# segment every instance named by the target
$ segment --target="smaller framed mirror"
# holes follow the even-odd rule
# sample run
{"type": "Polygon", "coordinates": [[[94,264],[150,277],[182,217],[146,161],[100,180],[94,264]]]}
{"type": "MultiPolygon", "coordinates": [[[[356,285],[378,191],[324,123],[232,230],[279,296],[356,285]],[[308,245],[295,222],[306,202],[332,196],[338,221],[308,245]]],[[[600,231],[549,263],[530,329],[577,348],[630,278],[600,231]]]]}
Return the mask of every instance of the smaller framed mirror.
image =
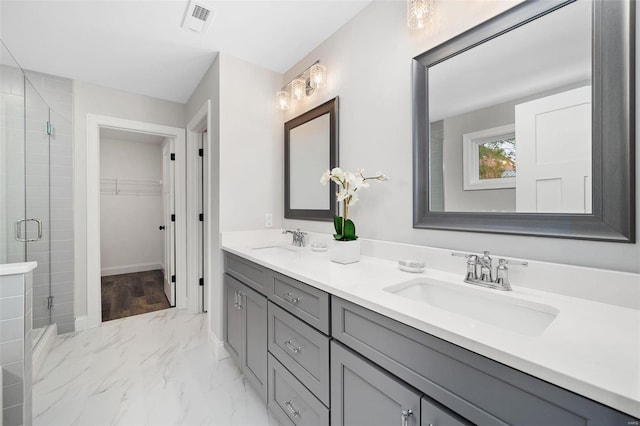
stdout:
{"type": "Polygon", "coordinates": [[[285,170],[285,218],[324,221],[332,221],[337,209],[337,203],[334,196],[336,189],[333,182],[326,186],[320,185],[320,178],[324,172],[337,166],[338,162],[338,98],[336,97],[321,105],[285,123],[284,128],[285,170]]]}

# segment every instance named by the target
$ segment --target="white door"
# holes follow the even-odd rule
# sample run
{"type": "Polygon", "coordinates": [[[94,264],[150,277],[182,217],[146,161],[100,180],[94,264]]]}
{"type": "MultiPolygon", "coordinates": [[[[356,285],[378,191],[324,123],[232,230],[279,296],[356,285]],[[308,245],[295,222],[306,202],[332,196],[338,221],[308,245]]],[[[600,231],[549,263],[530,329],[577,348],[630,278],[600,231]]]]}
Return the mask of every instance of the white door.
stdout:
{"type": "Polygon", "coordinates": [[[199,142],[199,152],[203,154],[199,156],[198,167],[198,211],[201,213],[198,231],[198,270],[200,281],[200,304],[202,312],[207,312],[207,285],[204,274],[204,192],[204,147],[207,136],[207,131],[205,130],[201,135],[199,142]]]}
{"type": "Polygon", "coordinates": [[[175,306],[175,288],[176,282],[171,278],[176,276],[175,267],[175,221],[171,221],[171,217],[174,212],[174,161],[171,160],[171,154],[173,150],[174,141],[168,141],[163,148],[163,166],[162,195],[164,226],[165,233],[164,244],[164,291],[171,306],[175,306]]]}
{"type": "Polygon", "coordinates": [[[521,212],[546,213],[591,213],[592,208],[591,131],[591,86],[586,86],[516,105],[515,112],[516,153],[516,211],[521,212]]]}

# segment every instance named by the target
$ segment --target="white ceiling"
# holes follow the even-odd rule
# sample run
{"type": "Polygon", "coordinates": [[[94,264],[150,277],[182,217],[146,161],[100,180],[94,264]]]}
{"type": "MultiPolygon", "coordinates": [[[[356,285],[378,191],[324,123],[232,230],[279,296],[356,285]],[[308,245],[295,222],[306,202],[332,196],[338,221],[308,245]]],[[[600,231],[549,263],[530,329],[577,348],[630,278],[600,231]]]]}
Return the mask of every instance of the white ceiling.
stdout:
{"type": "Polygon", "coordinates": [[[182,29],[181,25],[189,0],[114,0],[110,1],[0,0],[0,36],[24,68],[183,103],[187,100],[219,51],[278,72],[284,72],[363,9],[372,0],[319,0],[199,1],[213,8],[216,14],[210,29],[204,36],[182,29]]]}

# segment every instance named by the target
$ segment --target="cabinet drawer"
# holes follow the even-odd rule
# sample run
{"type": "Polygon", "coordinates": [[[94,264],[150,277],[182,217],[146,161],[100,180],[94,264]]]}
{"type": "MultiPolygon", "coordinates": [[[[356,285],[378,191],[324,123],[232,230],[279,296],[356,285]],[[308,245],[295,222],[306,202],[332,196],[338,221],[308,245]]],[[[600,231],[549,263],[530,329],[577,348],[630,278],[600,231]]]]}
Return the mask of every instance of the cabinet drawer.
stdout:
{"type": "Polygon", "coordinates": [[[332,296],[332,335],[337,339],[427,395],[462,417],[476,424],[488,425],[601,425],[626,424],[629,417],[617,411],[465,349],[339,298],[332,296]]]}
{"type": "Polygon", "coordinates": [[[329,406],[329,338],[288,313],[273,303],[269,302],[268,311],[269,315],[268,332],[268,349],[285,367],[326,405],[329,406]]]}
{"type": "Polygon", "coordinates": [[[317,399],[274,357],[268,353],[269,385],[269,390],[268,405],[269,409],[283,424],[301,426],[329,426],[329,410],[317,399]]]}
{"type": "Polygon", "coordinates": [[[273,272],[273,280],[272,293],[269,298],[286,310],[326,334],[329,334],[329,295],[325,292],[286,276],[273,272]]]}
{"type": "Polygon", "coordinates": [[[269,290],[270,275],[269,270],[263,267],[245,259],[230,253],[225,253],[225,271],[229,274],[266,296],[268,296],[269,290]]]}

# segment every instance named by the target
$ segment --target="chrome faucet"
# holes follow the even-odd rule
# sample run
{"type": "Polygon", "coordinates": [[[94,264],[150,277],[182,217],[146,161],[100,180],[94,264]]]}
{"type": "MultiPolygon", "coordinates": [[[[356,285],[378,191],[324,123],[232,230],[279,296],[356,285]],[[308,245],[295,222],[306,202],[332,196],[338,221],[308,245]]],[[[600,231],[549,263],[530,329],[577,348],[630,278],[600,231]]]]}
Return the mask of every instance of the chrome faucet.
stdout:
{"type": "Polygon", "coordinates": [[[467,260],[467,267],[464,281],[467,283],[504,291],[511,291],[512,289],[509,282],[507,265],[528,266],[528,262],[508,260],[500,258],[496,269],[495,280],[493,278],[493,260],[490,255],[490,251],[484,251],[482,256],[475,254],[469,254],[457,252],[452,252],[451,256],[465,257],[467,260]]]}
{"type": "Polygon", "coordinates": [[[295,231],[286,229],[288,230],[283,230],[282,234],[286,234],[288,233],[292,234],[292,245],[298,247],[305,247],[306,245],[306,237],[307,233],[300,231],[300,229],[295,230],[295,231]]]}

